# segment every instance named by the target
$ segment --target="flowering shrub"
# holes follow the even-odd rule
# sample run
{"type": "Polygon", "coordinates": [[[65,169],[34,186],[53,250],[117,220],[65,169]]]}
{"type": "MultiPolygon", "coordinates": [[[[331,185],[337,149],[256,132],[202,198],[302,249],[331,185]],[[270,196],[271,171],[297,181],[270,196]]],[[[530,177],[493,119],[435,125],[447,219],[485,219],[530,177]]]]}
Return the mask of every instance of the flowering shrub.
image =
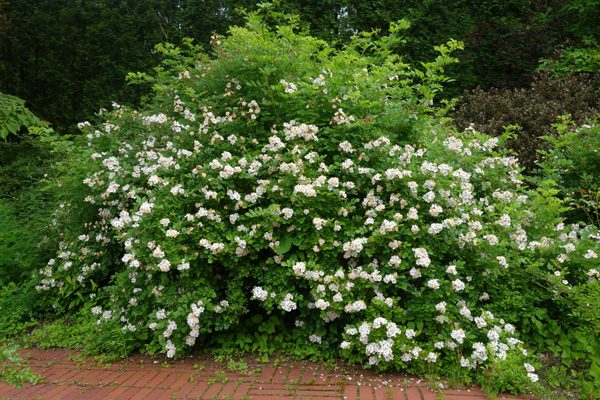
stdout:
{"type": "MultiPolygon", "coordinates": [[[[39,273],[38,290],[56,294],[56,305],[71,306],[80,299],[91,298],[99,324],[119,322],[124,332],[148,350],[172,357],[188,352],[202,337],[232,330],[253,315],[280,314],[315,348],[337,346],[340,357],[380,368],[445,374],[452,367],[471,375],[495,365],[518,365],[520,376],[530,383],[539,380],[513,325],[488,310],[498,300],[489,294],[510,282],[517,270],[533,268],[545,277],[562,270],[562,288],[597,279],[598,229],[563,226],[559,220],[560,202],[546,192],[531,192],[522,184],[517,159],[498,150],[498,140],[473,131],[455,132],[436,117],[445,107],[432,108],[455,42],[439,48],[440,57],[420,70],[409,67],[387,50],[395,34],[377,41],[361,35],[348,48],[336,52],[322,42],[296,32],[288,25],[269,32],[254,15],[247,28],[235,28],[227,38],[213,38],[214,58],[199,55],[169,46],[159,48],[169,56],[154,76],[136,75],[132,78],[152,82],[156,95],[141,111],[114,104],[102,125],[79,124],[88,139],[84,203],[91,216],[78,232],[63,230],[59,252],[39,273]],[[546,205],[544,212],[531,208],[546,205]]],[[[62,212],[82,209],[82,204],[70,203],[62,212]]]]}
{"type": "Polygon", "coordinates": [[[555,125],[558,135],[549,135],[542,138],[552,146],[546,151],[542,152],[543,158],[539,165],[542,179],[550,177],[559,183],[562,197],[569,198],[573,207],[570,219],[576,221],[580,220],[600,226],[600,150],[600,126],[596,123],[589,125],[583,125],[574,128],[571,120],[567,117],[563,117],[561,122],[555,125]]]}

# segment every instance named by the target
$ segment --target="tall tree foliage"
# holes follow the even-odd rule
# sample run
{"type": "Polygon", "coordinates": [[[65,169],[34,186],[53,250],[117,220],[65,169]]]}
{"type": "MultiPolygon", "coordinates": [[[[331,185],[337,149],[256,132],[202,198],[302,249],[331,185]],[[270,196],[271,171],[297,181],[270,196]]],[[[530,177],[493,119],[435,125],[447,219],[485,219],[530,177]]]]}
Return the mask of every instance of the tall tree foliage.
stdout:
{"type": "MultiPolygon", "coordinates": [[[[62,128],[88,118],[101,107],[108,107],[113,99],[127,103],[139,98],[140,93],[124,84],[124,77],[128,71],[149,70],[158,62],[152,50],[155,44],[166,41],[178,43],[185,36],[194,37],[198,43],[207,44],[212,32],[225,33],[230,25],[242,23],[242,15],[236,12],[237,7],[251,10],[268,5],[248,0],[99,0],[95,1],[69,0],[0,0],[0,90],[26,99],[34,112],[62,128]]],[[[355,32],[377,29],[385,34],[391,21],[405,18],[411,22],[404,46],[394,49],[410,61],[417,62],[432,57],[432,46],[452,38],[466,42],[461,65],[448,71],[455,79],[452,95],[476,86],[524,86],[541,57],[548,57],[560,43],[576,47],[586,39],[600,40],[600,30],[594,22],[600,18],[600,0],[485,0],[476,2],[461,0],[450,2],[439,0],[363,0],[278,0],[272,6],[284,12],[298,14],[313,35],[332,43],[345,44],[355,32]]]]}
{"type": "Polygon", "coordinates": [[[0,38],[0,89],[27,99],[34,112],[62,127],[87,118],[101,107],[108,107],[113,100],[129,101],[140,96],[123,83],[126,73],[133,70],[148,70],[158,62],[152,50],[155,44],[166,41],[178,41],[185,36],[192,36],[201,42],[207,42],[212,31],[225,31],[229,25],[237,22],[234,6],[245,5],[241,1],[159,0],[129,1],[107,0],[87,1],[42,0],[22,0],[7,4],[6,15],[11,27],[0,38]]]}

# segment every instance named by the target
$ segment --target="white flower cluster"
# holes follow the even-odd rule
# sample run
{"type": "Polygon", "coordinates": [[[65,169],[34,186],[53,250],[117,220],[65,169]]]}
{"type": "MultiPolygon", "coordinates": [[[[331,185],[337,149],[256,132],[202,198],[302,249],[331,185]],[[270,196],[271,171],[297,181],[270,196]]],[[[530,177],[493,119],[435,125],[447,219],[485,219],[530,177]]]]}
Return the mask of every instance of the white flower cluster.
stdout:
{"type": "MultiPolygon", "coordinates": [[[[164,114],[143,115],[120,106],[117,110],[141,129],[128,131],[111,122],[96,129],[89,124],[79,126],[89,137],[93,169],[85,179],[86,197],[97,216],[79,232],[66,232],[55,257],[39,271],[38,291],[66,287],[94,295],[97,282],[111,277],[110,302],[91,309],[101,323],[111,319],[121,323],[125,331],[148,329],[148,336],[172,358],[197,342],[199,336],[240,316],[240,310],[255,309],[288,314],[310,343],[340,343],[340,349],[380,366],[426,362],[428,366],[460,359],[460,366],[471,369],[523,350],[513,328],[486,311],[487,304],[496,300],[480,288],[513,280],[525,260],[541,260],[554,267],[547,273],[557,282],[568,276],[570,284],[599,279],[597,263],[600,238],[594,228],[562,225],[540,230],[514,159],[492,152],[498,141],[472,132],[430,132],[425,149],[395,143],[394,137],[347,135],[340,141],[339,131],[357,128],[368,116],[345,114],[344,93],[327,105],[326,117],[314,117],[308,124],[284,119],[262,124],[268,105],[242,99],[241,84],[231,79],[227,82],[225,101],[220,106],[191,104],[185,89],[177,91],[164,114]],[[315,333],[322,324],[334,324],[344,333],[338,338],[315,333]],[[106,141],[114,142],[114,150],[106,150],[106,141]]],[[[286,100],[296,100],[307,90],[332,90],[325,82],[326,71],[305,86],[281,80],[286,100]]],[[[182,75],[180,85],[197,76],[196,70],[182,75]]],[[[537,381],[534,368],[524,365],[530,380],[537,381]]]]}

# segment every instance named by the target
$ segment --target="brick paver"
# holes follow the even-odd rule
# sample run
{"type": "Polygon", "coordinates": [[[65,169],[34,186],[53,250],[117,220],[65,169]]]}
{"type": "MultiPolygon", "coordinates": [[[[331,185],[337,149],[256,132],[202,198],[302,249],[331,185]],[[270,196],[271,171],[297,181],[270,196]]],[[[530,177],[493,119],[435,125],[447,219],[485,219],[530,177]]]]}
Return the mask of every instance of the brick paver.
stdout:
{"type": "Polygon", "coordinates": [[[21,390],[0,382],[0,399],[84,400],[143,400],[147,399],[168,400],[214,399],[219,400],[282,400],[433,400],[442,398],[448,400],[483,400],[487,398],[479,388],[463,389],[446,389],[433,392],[426,383],[406,375],[394,374],[377,374],[370,371],[340,367],[327,367],[315,363],[280,360],[264,364],[249,359],[245,360],[248,367],[245,371],[228,371],[226,364],[221,364],[205,357],[167,362],[140,356],[107,365],[99,364],[92,359],[83,357],[75,351],[61,350],[28,350],[21,353],[28,359],[31,369],[43,377],[43,381],[37,385],[25,384],[21,390]]]}

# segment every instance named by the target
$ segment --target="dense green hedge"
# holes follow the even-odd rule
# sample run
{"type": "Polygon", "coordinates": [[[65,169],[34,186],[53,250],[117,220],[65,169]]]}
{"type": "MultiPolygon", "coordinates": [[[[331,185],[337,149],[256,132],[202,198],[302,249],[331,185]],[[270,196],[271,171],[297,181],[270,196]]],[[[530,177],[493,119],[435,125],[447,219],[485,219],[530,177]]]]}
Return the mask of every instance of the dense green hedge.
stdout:
{"type": "Polygon", "coordinates": [[[213,0],[149,0],[130,2],[103,0],[92,2],[57,0],[2,1],[4,11],[0,23],[0,90],[16,95],[28,101],[33,111],[62,130],[66,127],[72,130],[75,123],[90,117],[101,107],[108,108],[113,100],[126,104],[136,103],[145,88],[136,90],[123,84],[125,73],[134,70],[148,71],[158,61],[152,50],[156,43],[168,41],[178,43],[184,37],[192,37],[206,47],[213,31],[224,34],[232,24],[242,23],[242,15],[236,12],[237,6],[251,10],[262,7],[296,13],[305,21],[311,21],[311,33],[330,42],[341,44],[347,43],[354,32],[378,29],[385,35],[390,22],[404,18],[412,23],[403,43],[393,49],[411,61],[428,60],[433,54],[432,47],[451,38],[466,42],[461,66],[450,69],[454,82],[450,95],[477,86],[522,86],[528,83],[528,76],[537,66],[539,58],[551,56],[554,48],[561,44],[577,48],[586,39],[600,40],[600,31],[594,21],[599,8],[596,1],[562,1],[490,0],[475,2],[463,0],[450,2],[441,0],[409,1],[376,0],[359,2],[344,0],[315,1],[281,0],[270,6],[249,1],[213,0]]]}

